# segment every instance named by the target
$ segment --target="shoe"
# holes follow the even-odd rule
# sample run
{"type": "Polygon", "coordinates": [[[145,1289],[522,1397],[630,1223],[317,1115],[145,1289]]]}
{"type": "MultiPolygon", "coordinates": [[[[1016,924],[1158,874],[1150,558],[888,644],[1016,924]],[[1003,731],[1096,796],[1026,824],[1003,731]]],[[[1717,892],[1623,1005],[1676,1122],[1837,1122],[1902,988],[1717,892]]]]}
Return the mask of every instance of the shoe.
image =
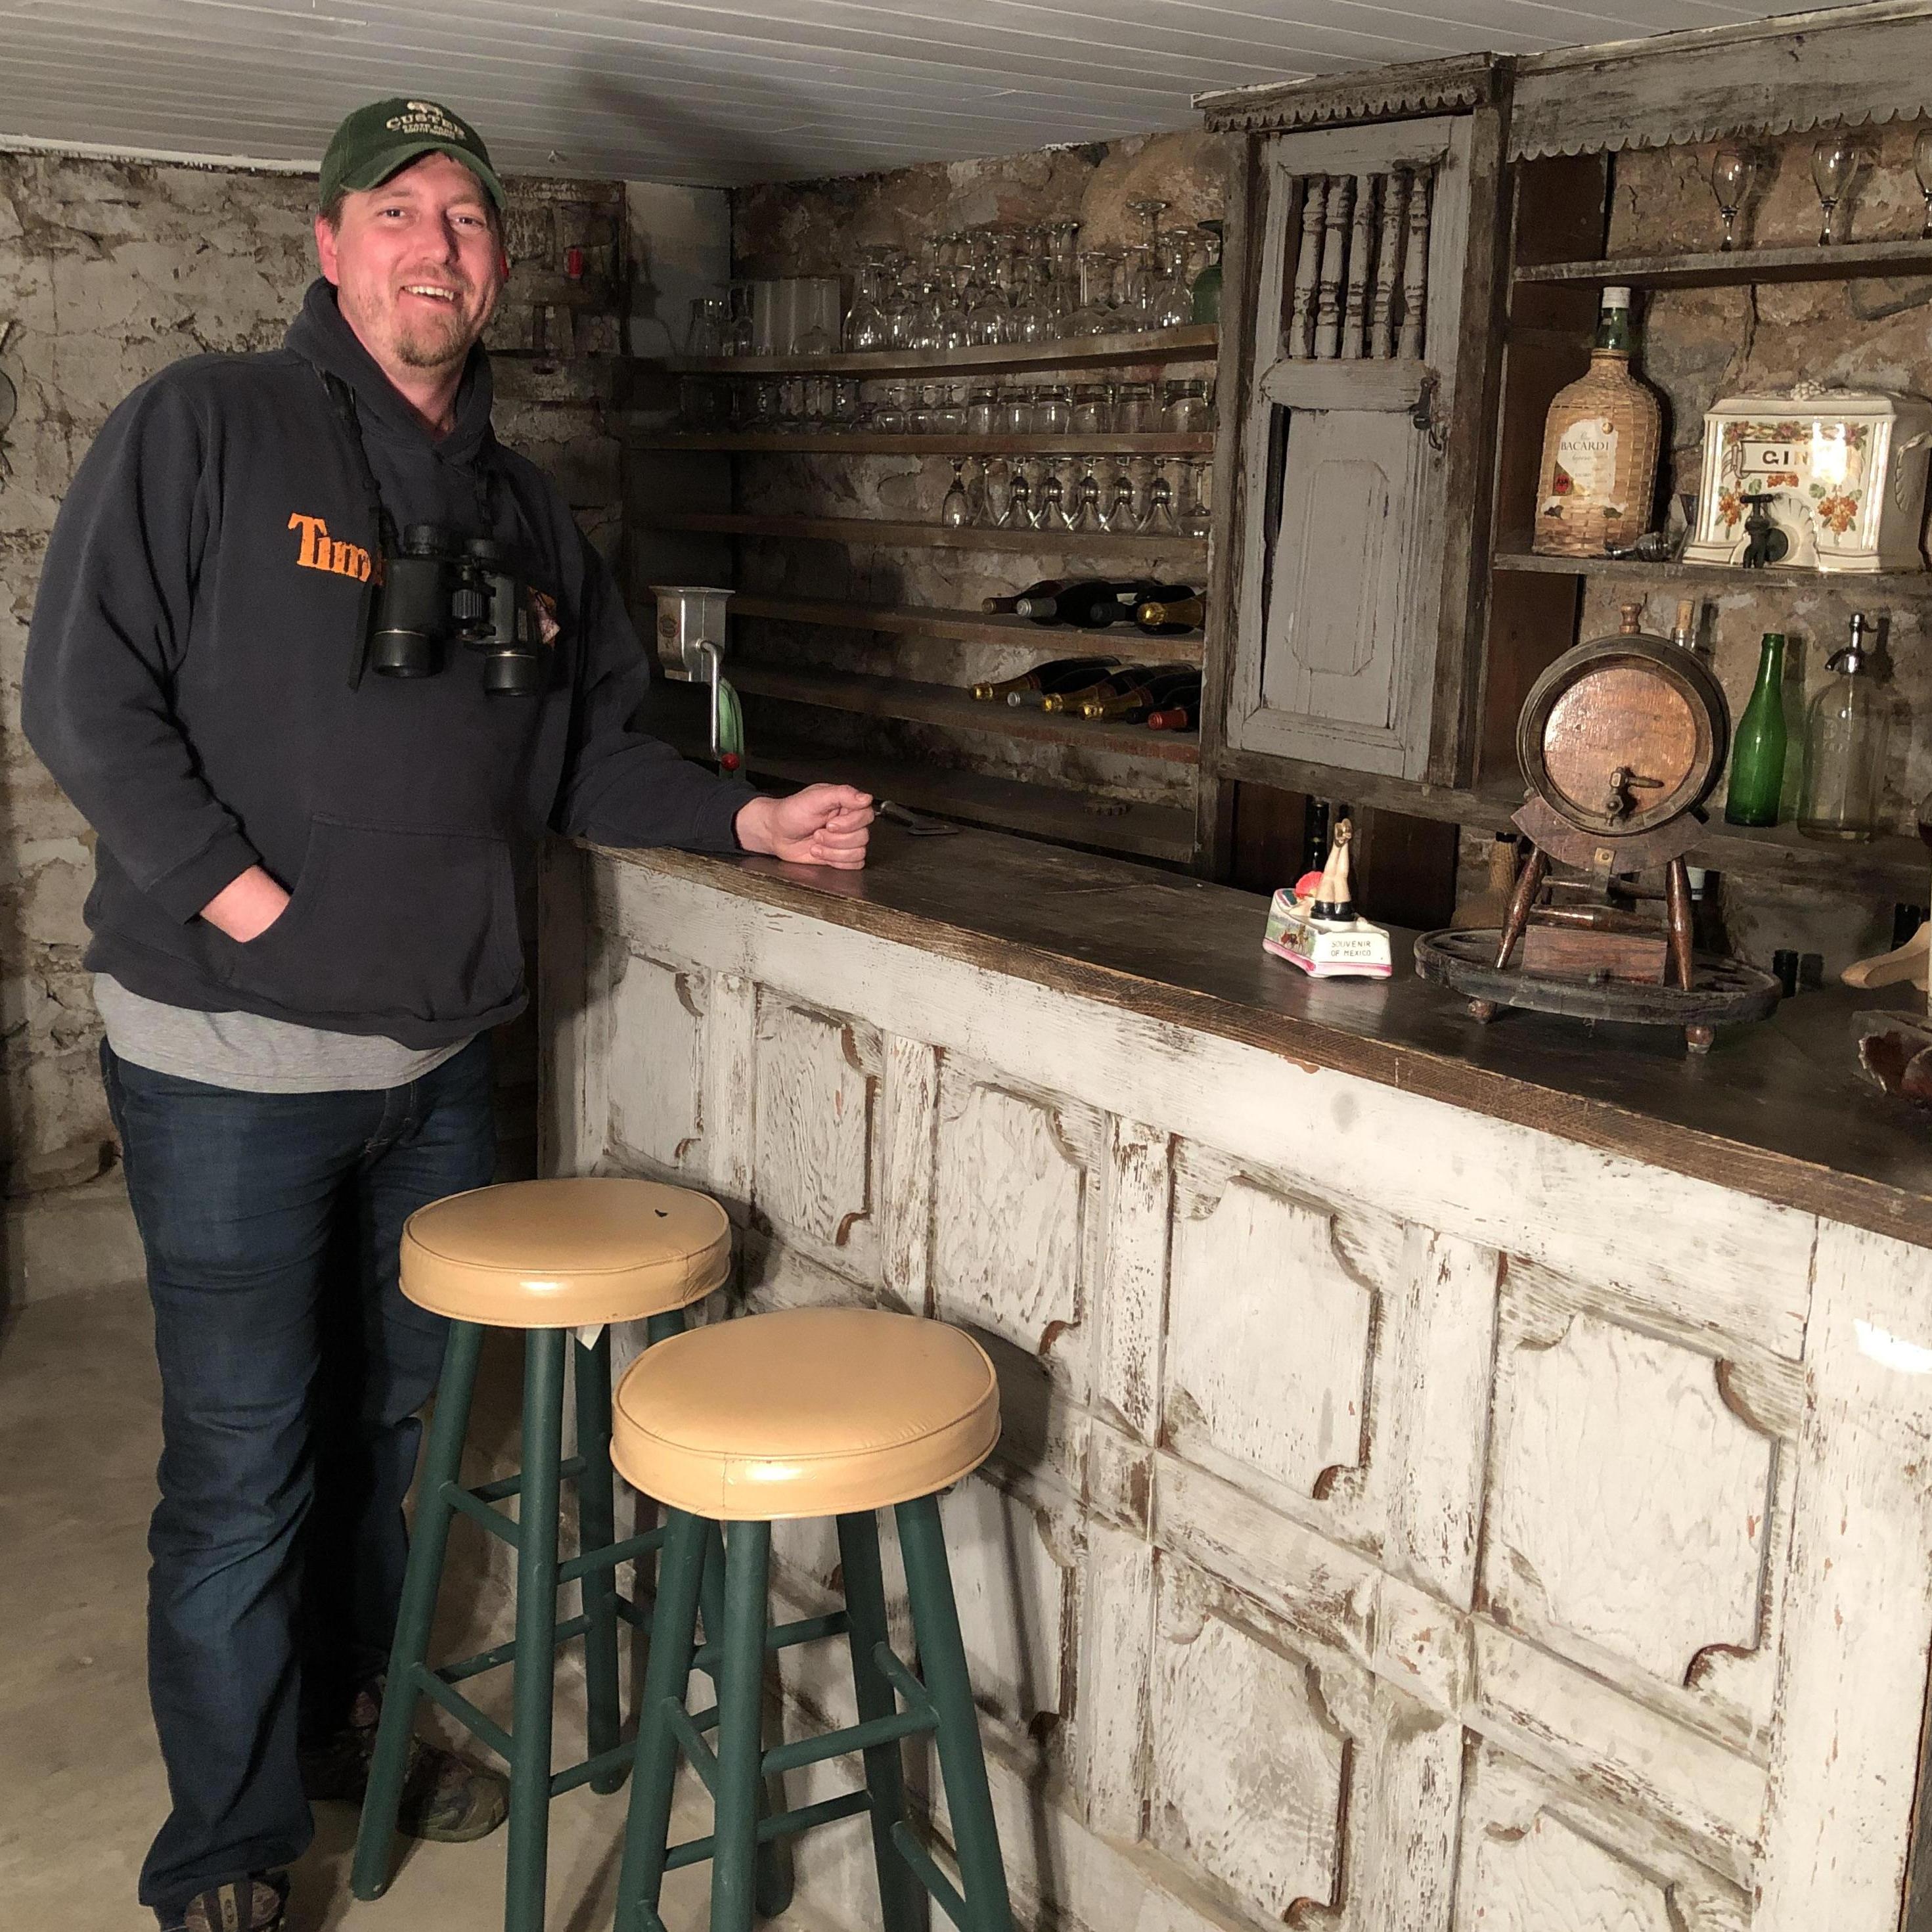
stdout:
{"type": "Polygon", "coordinates": [[[225,1882],[199,1894],[175,1916],[163,1920],[162,1932],[283,1932],[290,1881],[285,1874],[276,1873],[225,1882]]]}
{"type": "MultiPolygon", "coordinates": [[[[505,1777],[416,1736],[410,1737],[398,1828],[410,1838],[440,1843],[467,1843],[486,1837],[501,1825],[508,1814],[508,1783],[505,1777]]],[[[362,1804],[365,1796],[381,1709],[380,1690],[365,1689],[356,1698],[348,1724],[327,1741],[301,1749],[300,1765],[304,1792],[311,1800],[362,1804]]]]}

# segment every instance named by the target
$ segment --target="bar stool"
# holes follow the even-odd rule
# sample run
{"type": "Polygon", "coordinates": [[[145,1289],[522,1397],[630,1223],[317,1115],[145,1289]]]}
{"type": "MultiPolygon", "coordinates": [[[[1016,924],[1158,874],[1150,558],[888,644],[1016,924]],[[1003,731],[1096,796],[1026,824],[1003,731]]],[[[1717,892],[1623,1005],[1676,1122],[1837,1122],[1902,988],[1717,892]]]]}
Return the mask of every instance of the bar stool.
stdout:
{"type": "Polygon", "coordinates": [[[1012,1932],[1010,1907],[938,1505],[938,1494],[982,1462],[999,1437],[998,1388],[988,1357],[968,1335],[940,1323],[865,1308],[812,1308],[744,1317],[674,1336],[634,1363],[616,1392],[611,1454],[620,1472],[668,1508],[618,1899],[617,1932],[664,1932],[657,1904],[667,1870],[712,1858],[711,1932],[751,1932],[758,1847],[836,1820],[868,1813],[886,1932],[916,1932],[921,1883],[963,1932],[1012,1932]],[[764,1658],[792,1645],[842,1634],[848,1642],[859,1723],[762,1751],[760,1720],[764,1658]],[[845,1606],[829,1615],[768,1628],[767,1596],[772,1521],[836,1516],[845,1606]],[[964,1888],[956,1888],[911,1829],[899,1740],[934,1732],[964,1888]],[[760,1780],[850,1752],[863,1753],[863,1787],[801,1808],[759,1815],[760,1780]],[[875,1512],[896,1509],[922,1680],[890,1647],[875,1512]],[[712,1835],[672,1846],[668,1839],[680,1753],[711,1791],[715,1808],[712,1835]],[[728,1523],[722,1631],[698,1646],[694,1626],[712,1525],[728,1523]],[[692,1669],[707,1670],[718,1688],[715,1708],[693,1714],[685,1702],[692,1669]]]}
{"type": "Polygon", "coordinates": [[[610,1434],[610,1322],[646,1319],[648,1348],[682,1330],[685,1309],[724,1283],[730,1269],[730,1225],[718,1202],[691,1190],[635,1179],[584,1178],[511,1183],[454,1195],[418,1210],[406,1223],[401,1244],[400,1286],[410,1300],[452,1321],[422,1470],[410,1554],[352,1870],[353,1895],[367,1901],[384,1892],[418,1697],[428,1696],[510,1766],[506,1932],[538,1932],[543,1922],[550,1799],[581,1784],[615,1792],[628,1772],[631,1748],[620,1741],[617,1624],[644,1618],[616,1588],[615,1567],[659,1547],[662,1528],[615,1540],[610,1434]],[[516,1550],[514,1639],[454,1663],[430,1667],[427,1652],[451,1524],[460,1511],[516,1550]],[[520,1473],[469,1489],[458,1480],[481,1346],[489,1328],[522,1329],[526,1334],[520,1473]],[[562,1643],[584,1637],[590,1756],[566,1772],[551,1774],[554,1655],[562,1643]],[[454,1687],[506,1663],[514,1669],[512,1729],[506,1733],[454,1687]],[[576,1482],[581,1553],[560,1564],[557,1556],[560,1483],[576,1482]],[[566,1342],[574,1354],[578,1453],[561,1455],[566,1342]],[[560,1623],[556,1592],[572,1580],[582,1582],[581,1613],[560,1623]],[[497,1505],[517,1497],[515,1519],[497,1505]]]}

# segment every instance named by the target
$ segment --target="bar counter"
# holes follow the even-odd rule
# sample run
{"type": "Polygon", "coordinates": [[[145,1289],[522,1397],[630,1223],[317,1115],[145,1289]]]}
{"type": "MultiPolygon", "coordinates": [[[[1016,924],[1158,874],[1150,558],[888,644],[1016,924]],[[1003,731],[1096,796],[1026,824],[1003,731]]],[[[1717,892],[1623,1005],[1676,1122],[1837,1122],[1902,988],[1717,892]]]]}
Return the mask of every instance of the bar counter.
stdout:
{"type": "MultiPolygon", "coordinates": [[[[1932,1119],[1852,1076],[1849,1015],[1886,996],[1810,994],[1692,1059],[1675,1035],[1510,1013],[1486,1028],[1411,971],[1405,934],[1390,981],[1312,982],[1259,950],[1265,903],[1252,896],[991,833],[917,839],[885,826],[860,876],[666,853],[554,848],[544,880],[548,1172],[636,1172],[716,1192],[742,1227],[742,1306],[869,1300],[957,1321],[981,1336],[1000,1370],[1006,1436],[992,1462],[944,1504],[1010,1871],[1024,1922],[1118,1932],[1287,1924],[1364,1932],[1895,1929],[1924,1882],[1912,1858],[1932,1619],[1932,1119]]],[[[801,1900],[833,1923],[872,1922],[863,1831],[804,1850],[801,1900]]],[[[835,1586],[831,1539],[779,1527],[781,1592],[808,1615],[835,1586]]],[[[786,1654],[793,1714],[843,1714],[836,1658],[786,1654]]],[[[794,1798],[841,1790],[843,1767],[818,1766],[794,1798]]]]}

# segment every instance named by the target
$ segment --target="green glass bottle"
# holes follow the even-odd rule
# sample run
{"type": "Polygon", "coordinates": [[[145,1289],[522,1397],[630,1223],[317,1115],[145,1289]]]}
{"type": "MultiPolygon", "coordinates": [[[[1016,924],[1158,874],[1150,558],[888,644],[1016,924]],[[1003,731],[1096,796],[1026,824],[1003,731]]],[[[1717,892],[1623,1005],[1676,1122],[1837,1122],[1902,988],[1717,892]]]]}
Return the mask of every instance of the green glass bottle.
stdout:
{"type": "Polygon", "coordinates": [[[1782,688],[1786,635],[1768,632],[1762,636],[1760,668],[1755,686],[1736,730],[1732,745],[1725,817],[1729,824],[1768,826],[1778,823],[1786,747],[1786,733],[1782,688]]]}
{"type": "Polygon", "coordinates": [[[1198,222],[1196,226],[1211,237],[1212,260],[1196,275],[1191,288],[1192,321],[1197,325],[1217,323],[1220,319],[1222,285],[1222,248],[1223,224],[1220,219],[1198,222]]]}

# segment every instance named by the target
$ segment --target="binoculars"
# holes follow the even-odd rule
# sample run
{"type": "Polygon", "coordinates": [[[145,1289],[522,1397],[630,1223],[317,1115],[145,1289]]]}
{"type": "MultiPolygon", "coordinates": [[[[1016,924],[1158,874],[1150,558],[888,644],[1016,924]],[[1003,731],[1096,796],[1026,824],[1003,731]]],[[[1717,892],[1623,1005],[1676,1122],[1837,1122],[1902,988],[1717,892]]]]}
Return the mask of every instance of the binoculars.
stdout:
{"type": "Polygon", "coordinates": [[[368,663],[379,675],[400,680],[435,676],[444,668],[446,645],[457,642],[482,652],[484,689],[491,694],[519,695],[538,692],[546,681],[545,652],[533,634],[532,614],[523,584],[508,570],[500,548],[488,538],[460,539],[439,524],[418,524],[404,529],[399,553],[385,556],[381,582],[376,592],[367,646],[368,663]]]}

